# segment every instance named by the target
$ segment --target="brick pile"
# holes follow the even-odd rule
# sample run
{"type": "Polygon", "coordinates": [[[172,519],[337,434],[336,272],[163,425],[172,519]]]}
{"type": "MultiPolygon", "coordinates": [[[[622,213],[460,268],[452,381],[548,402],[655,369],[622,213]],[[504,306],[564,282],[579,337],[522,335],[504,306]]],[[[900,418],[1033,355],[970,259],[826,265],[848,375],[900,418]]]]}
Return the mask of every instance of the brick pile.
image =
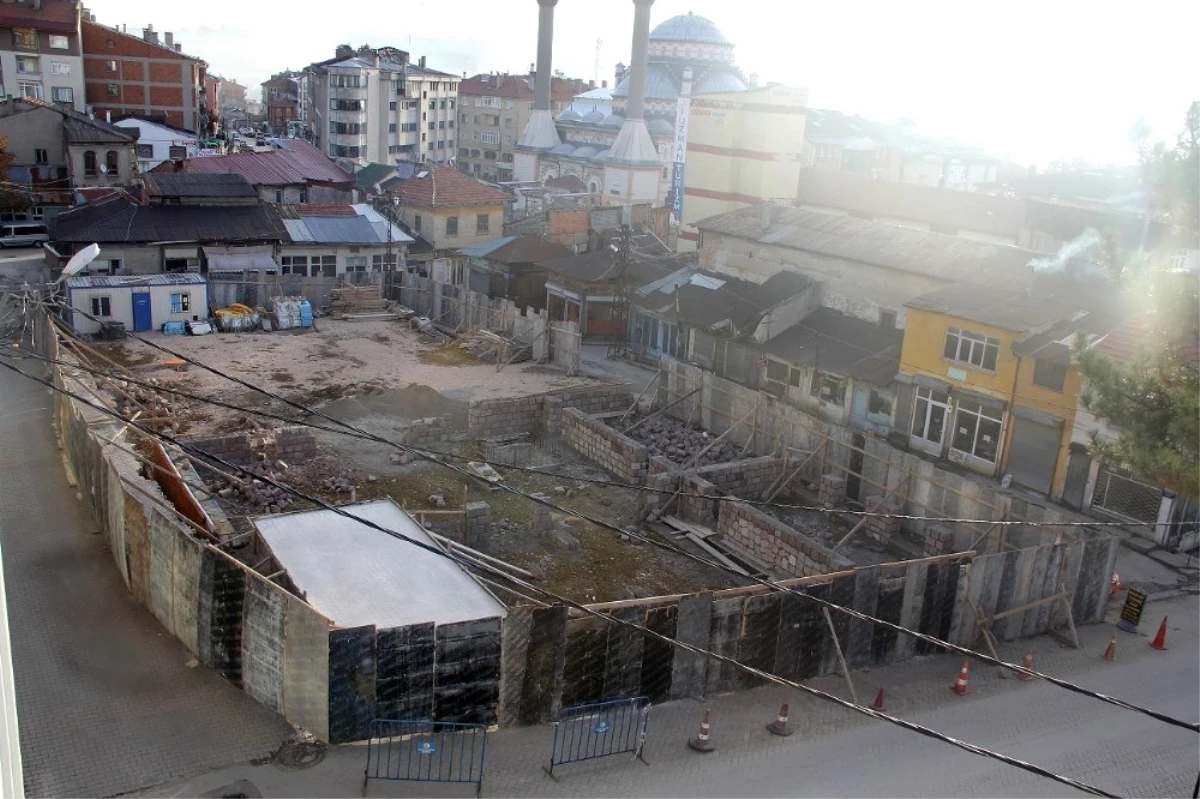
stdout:
{"type": "MultiPolygon", "coordinates": [[[[900,531],[901,518],[873,515],[865,517],[862,532],[867,539],[881,546],[886,546],[894,535],[900,531]]],[[[882,495],[877,495],[867,497],[867,508],[874,513],[889,514],[899,514],[903,512],[903,505],[899,499],[891,498],[881,504],[882,495]]]]}
{"type": "Polygon", "coordinates": [[[933,523],[926,526],[924,532],[924,551],[927,556],[934,556],[964,551],[970,546],[972,539],[970,531],[957,529],[952,524],[938,523],[933,523]]]}
{"type": "Polygon", "coordinates": [[[424,418],[411,421],[401,432],[400,442],[412,445],[422,445],[446,440],[454,432],[451,417],[445,416],[424,418]]]}
{"type": "Polygon", "coordinates": [[[823,508],[832,509],[841,506],[844,502],[846,495],[846,483],[845,478],[835,474],[825,474],[820,477],[818,492],[818,501],[823,508]]]}
{"type": "Polygon", "coordinates": [[[573,449],[623,481],[639,485],[645,482],[649,457],[645,446],[636,442],[600,421],[590,418],[576,408],[566,408],[563,413],[562,433],[564,441],[573,449]]]}
{"type": "Polygon", "coordinates": [[[718,534],[781,572],[800,577],[852,569],[853,563],[776,519],[752,507],[740,503],[724,502],[721,508],[717,530],[718,534]]]}

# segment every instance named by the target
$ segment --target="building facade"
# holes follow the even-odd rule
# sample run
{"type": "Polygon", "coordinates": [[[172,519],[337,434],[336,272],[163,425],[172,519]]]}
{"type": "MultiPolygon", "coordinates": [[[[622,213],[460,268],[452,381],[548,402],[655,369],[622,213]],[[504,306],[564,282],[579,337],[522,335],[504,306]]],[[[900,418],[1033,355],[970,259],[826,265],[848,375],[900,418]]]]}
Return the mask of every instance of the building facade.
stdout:
{"type": "Polygon", "coordinates": [[[267,122],[276,135],[284,135],[288,133],[290,124],[300,120],[298,73],[286,71],[277,74],[261,84],[262,98],[267,122]]]}
{"type": "Polygon", "coordinates": [[[410,161],[452,164],[455,157],[457,142],[457,98],[460,79],[453,75],[428,68],[424,57],[411,64],[408,53],[394,48],[353,48],[341,45],[334,59],[310,65],[305,71],[308,85],[309,126],[314,144],[330,157],[357,164],[410,161]]]}
{"type": "Polygon", "coordinates": [[[0,77],[5,95],[13,97],[30,97],[60,104],[78,111],[85,110],[84,67],[80,28],[82,11],[77,0],[44,0],[38,3],[0,3],[0,77]]]}
{"type": "Polygon", "coordinates": [[[196,133],[205,138],[211,133],[211,120],[205,82],[207,65],[203,60],[183,54],[182,47],[168,31],[160,38],[152,26],[147,26],[140,37],[97,23],[90,14],[81,21],[84,55],[85,89],[88,104],[96,115],[114,117],[137,116],[196,133]]]}
{"type": "MultiPolygon", "coordinates": [[[[449,167],[430,165],[428,169],[421,169],[407,179],[394,178],[385,182],[382,187],[398,204],[398,216],[409,232],[428,243],[436,255],[494,239],[503,234],[504,209],[511,200],[509,195],[449,167]]],[[[466,276],[460,273],[443,282],[462,283],[466,276]]]]}
{"type": "MultiPolygon", "coordinates": [[[[528,122],[534,103],[534,75],[485,74],[465,79],[459,84],[458,149],[456,165],[461,171],[487,181],[500,182],[513,180],[515,144],[528,122]]],[[[554,77],[551,82],[551,112],[555,117],[571,105],[576,95],[588,87],[583,81],[554,77]]]]}
{"type": "Polygon", "coordinates": [[[203,144],[195,134],[146,120],[130,117],[113,123],[116,127],[137,132],[137,161],[139,172],[146,173],[168,160],[176,161],[195,157],[203,144]]]}

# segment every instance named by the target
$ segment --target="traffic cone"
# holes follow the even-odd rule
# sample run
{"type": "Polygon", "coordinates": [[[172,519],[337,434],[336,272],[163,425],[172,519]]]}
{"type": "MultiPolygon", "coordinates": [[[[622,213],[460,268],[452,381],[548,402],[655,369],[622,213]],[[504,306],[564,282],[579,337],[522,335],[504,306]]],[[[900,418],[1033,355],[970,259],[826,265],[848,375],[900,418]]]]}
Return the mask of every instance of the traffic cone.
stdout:
{"type": "MultiPolygon", "coordinates": [[[[1031,670],[1033,669],[1033,653],[1031,652],[1024,657],[1022,664],[1023,668],[1031,670]]],[[[1036,678],[1032,675],[1018,672],[1018,679],[1024,681],[1031,681],[1036,678]]]]}
{"type": "Polygon", "coordinates": [[[697,734],[687,742],[688,747],[695,751],[703,753],[708,753],[713,751],[713,747],[710,741],[710,711],[705,709],[697,734]]]}
{"type": "Polygon", "coordinates": [[[782,704],[776,719],[773,723],[767,725],[768,731],[777,736],[790,736],[794,731],[789,727],[788,720],[789,707],[787,703],[782,704]]]}
{"type": "Polygon", "coordinates": [[[1121,582],[1118,572],[1114,571],[1111,580],[1111,584],[1110,597],[1116,594],[1124,588],[1123,584],[1121,582]]]}
{"type": "Polygon", "coordinates": [[[874,701],[871,706],[872,709],[878,711],[885,711],[884,698],[884,692],[882,687],[880,687],[874,701]]]}
{"type": "Polygon", "coordinates": [[[1117,636],[1114,634],[1111,639],[1104,652],[1102,658],[1107,661],[1115,661],[1116,655],[1117,636]]]}
{"type": "Polygon", "coordinates": [[[955,693],[961,696],[968,693],[969,661],[964,659],[960,672],[952,688],[955,693]]]}
{"type": "Polygon", "coordinates": [[[1167,650],[1166,642],[1167,624],[1168,617],[1164,616],[1157,633],[1150,645],[1151,647],[1161,651],[1167,650]]]}

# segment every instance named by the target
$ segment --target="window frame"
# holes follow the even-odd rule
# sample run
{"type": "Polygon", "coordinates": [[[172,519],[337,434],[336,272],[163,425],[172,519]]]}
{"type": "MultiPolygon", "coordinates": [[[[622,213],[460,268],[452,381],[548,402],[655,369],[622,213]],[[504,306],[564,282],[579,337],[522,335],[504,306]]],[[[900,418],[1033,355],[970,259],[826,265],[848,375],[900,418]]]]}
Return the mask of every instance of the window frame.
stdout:
{"type": "Polygon", "coordinates": [[[93,295],[89,297],[91,312],[91,316],[99,318],[111,318],[112,314],[112,295],[106,294],[101,295],[93,295]]]}
{"type": "Polygon", "coordinates": [[[840,407],[845,407],[848,383],[845,377],[815,369],[813,369],[809,393],[811,397],[823,403],[831,404],[840,407]]]}
{"type": "Polygon", "coordinates": [[[38,165],[44,165],[49,164],[48,149],[44,148],[34,148],[34,162],[38,165]]]}
{"type": "Polygon", "coordinates": [[[190,313],[190,292],[174,292],[169,294],[170,310],[171,314],[190,313]]]}
{"type": "Polygon", "coordinates": [[[446,217],[445,226],[445,235],[448,237],[457,237],[458,235],[459,219],[457,215],[446,217]]]}
{"type": "Polygon", "coordinates": [[[951,399],[949,393],[924,386],[917,386],[913,396],[913,411],[909,431],[910,438],[918,439],[928,445],[942,446],[945,440],[945,436],[952,409],[951,399]],[[935,408],[941,409],[940,433],[937,439],[929,438],[928,434],[932,426],[935,408]],[[919,432],[918,422],[921,426],[919,432]]]}
{"type": "Polygon", "coordinates": [[[39,33],[35,28],[25,27],[14,27],[12,30],[13,44],[14,48],[37,49],[40,42],[39,33]]]}
{"type": "Polygon", "coordinates": [[[98,167],[98,163],[96,151],[92,150],[86,150],[83,154],[83,165],[84,175],[88,177],[94,177],[99,174],[98,167]]]}
{"type": "Polygon", "coordinates": [[[993,465],[997,463],[1003,431],[1004,411],[991,408],[977,401],[959,400],[956,404],[952,429],[952,437],[949,443],[950,448],[971,458],[993,465]],[[985,421],[990,429],[993,424],[995,433],[990,445],[993,449],[990,458],[979,453],[979,447],[984,436],[983,432],[985,421]],[[959,445],[963,429],[970,429],[970,450],[959,445]],[[969,422],[970,427],[964,427],[969,422]]]}
{"type": "Polygon", "coordinates": [[[982,371],[995,373],[997,368],[1000,348],[1000,339],[953,326],[948,326],[945,333],[942,356],[946,360],[982,371]],[[988,365],[988,355],[992,356],[990,365],[988,365]],[[950,344],[954,342],[952,355],[950,344]],[[978,353],[978,362],[974,359],[978,353]]]}
{"type": "Polygon", "coordinates": [[[1065,380],[1069,366],[1065,364],[1061,364],[1035,357],[1034,369],[1030,381],[1037,387],[1058,393],[1063,393],[1065,389],[1065,380]],[[1056,384],[1042,381],[1051,376],[1058,378],[1056,384]]]}
{"type": "Polygon", "coordinates": [[[490,231],[490,215],[486,213],[476,214],[476,234],[479,235],[488,234],[490,231]]]}
{"type": "Polygon", "coordinates": [[[119,155],[116,150],[107,150],[105,156],[105,163],[106,173],[115,177],[119,176],[120,170],[119,155]]]}

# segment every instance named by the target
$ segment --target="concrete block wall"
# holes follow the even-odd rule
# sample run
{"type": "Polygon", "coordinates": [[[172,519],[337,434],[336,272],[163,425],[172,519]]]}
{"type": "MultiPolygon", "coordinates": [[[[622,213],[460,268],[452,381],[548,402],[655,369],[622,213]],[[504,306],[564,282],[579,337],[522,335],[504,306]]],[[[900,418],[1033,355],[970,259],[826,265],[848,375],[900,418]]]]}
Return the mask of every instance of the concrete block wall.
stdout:
{"type": "Polygon", "coordinates": [[[844,503],[846,496],[846,479],[842,476],[835,474],[826,474],[821,476],[818,489],[818,500],[822,507],[829,509],[839,507],[844,503]]]}
{"type": "Polygon", "coordinates": [[[684,473],[679,481],[680,493],[678,508],[680,519],[709,527],[714,526],[717,513],[717,499],[722,493],[717,486],[694,473],[684,473]]]}
{"type": "Polygon", "coordinates": [[[317,451],[315,435],[307,428],[295,426],[281,428],[276,434],[274,456],[290,464],[298,464],[316,457],[317,451]]]}
{"type": "Polygon", "coordinates": [[[489,504],[483,501],[467,502],[464,511],[465,518],[464,529],[464,543],[470,546],[476,546],[486,537],[490,530],[491,521],[489,504]]]}
{"type": "Polygon", "coordinates": [[[632,403],[633,397],[627,386],[598,388],[576,391],[567,391],[559,393],[564,408],[575,408],[589,415],[627,410],[632,403]]]}
{"type": "MultiPolygon", "coordinates": [[[[900,531],[901,518],[882,515],[873,515],[865,517],[862,532],[865,538],[879,545],[887,545],[893,536],[900,531]]],[[[873,513],[882,514],[901,514],[903,510],[902,502],[893,497],[881,503],[882,495],[868,496],[867,506],[873,513]]]]}
{"type": "Polygon", "coordinates": [[[562,422],[562,414],[564,403],[562,396],[547,395],[543,398],[542,411],[543,428],[548,435],[556,436],[561,434],[562,422]]]}
{"type": "Polygon", "coordinates": [[[600,421],[590,418],[577,408],[566,408],[563,412],[562,436],[565,442],[572,448],[624,482],[641,485],[645,480],[649,468],[647,448],[600,421]]]}
{"type": "Polygon", "coordinates": [[[717,530],[718,534],[751,553],[764,562],[787,574],[799,577],[852,569],[854,563],[810,539],[789,526],[754,508],[741,503],[725,502],[721,506],[717,530]]]}
{"type": "Polygon", "coordinates": [[[444,441],[454,433],[451,416],[441,416],[413,420],[402,430],[399,438],[401,443],[420,445],[444,441]]]}
{"type": "Polygon", "coordinates": [[[680,476],[673,471],[673,463],[661,456],[652,456],[649,460],[648,466],[649,470],[646,480],[646,485],[649,490],[643,493],[641,514],[643,517],[659,513],[662,508],[669,502],[679,488],[680,476]]]}
{"type": "Polygon", "coordinates": [[[764,492],[770,488],[780,476],[784,467],[782,459],[768,456],[764,456],[712,465],[694,470],[696,475],[714,485],[721,495],[730,495],[745,499],[760,499],[764,492]]]}
{"type": "MultiPolygon", "coordinates": [[[[255,452],[251,436],[244,432],[217,436],[191,437],[183,439],[185,443],[230,463],[244,466],[252,464],[255,459],[255,452]]],[[[211,472],[201,466],[200,470],[202,477],[207,477],[211,472]]]]}
{"type": "Polygon", "coordinates": [[[524,397],[481,400],[473,400],[469,403],[468,414],[468,431],[475,439],[534,432],[541,425],[542,409],[542,395],[533,395],[524,397]]]}

